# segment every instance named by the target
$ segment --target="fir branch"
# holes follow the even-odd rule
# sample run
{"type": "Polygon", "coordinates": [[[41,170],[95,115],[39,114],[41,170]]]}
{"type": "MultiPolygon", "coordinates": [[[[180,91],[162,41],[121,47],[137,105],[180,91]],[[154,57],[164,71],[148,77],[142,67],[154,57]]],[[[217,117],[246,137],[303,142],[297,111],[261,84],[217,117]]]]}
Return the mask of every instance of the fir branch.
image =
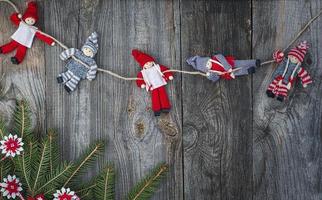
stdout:
{"type": "Polygon", "coordinates": [[[84,194],[81,196],[80,195],[80,199],[84,199],[87,198],[91,199],[93,198],[89,198],[91,194],[91,191],[88,191],[88,192],[84,194]]]}
{"type": "Polygon", "coordinates": [[[142,200],[149,199],[155,191],[161,180],[164,176],[168,168],[168,166],[164,164],[160,164],[153,170],[152,171],[150,175],[149,175],[145,178],[136,186],[130,192],[128,196],[128,200],[142,200]]]}
{"type": "Polygon", "coordinates": [[[50,157],[49,139],[48,137],[41,143],[40,157],[36,158],[38,159],[36,163],[37,165],[35,177],[33,186],[32,190],[32,194],[34,194],[35,191],[38,184],[39,179],[43,179],[44,177],[47,173],[48,167],[49,169],[50,157]]]}
{"type": "Polygon", "coordinates": [[[45,195],[51,192],[56,187],[52,187],[52,189],[46,189],[47,187],[51,185],[55,185],[55,183],[60,182],[62,182],[58,180],[62,178],[65,179],[65,175],[66,176],[69,174],[72,167],[72,164],[70,163],[68,164],[63,164],[63,165],[58,167],[55,171],[56,171],[55,174],[52,175],[52,174],[47,177],[46,176],[46,181],[41,187],[36,190],[35,194],[40,194],[38,193],[44,192],[45,195]]]}
{"type": "Polygon", "coordinates": [[[51,174],[55,171],[53,170],[59,165],[57,165],[59,162],[59,150],[57,143],[57,139],[55,131],[52,129],[51,128],[48,132],[49,145],[50,153],[49,158],[50,156],[50,167],[49,165],[50,170],[50,174],[51,174]]]}
{"type": "Polygon", "coordinates": [[[91,163],[92,163],[99,154],[103,149],[103,143],[98,143],[89,148],[88,152],[85,152],[83,156],[83,159],[80,160],[76,166],[73,172],[66,182],[64,183],[63,187],[67,187],[65,186],[70,183],[70,181],[74,178],[85,168],[91,163]]]}
{"type": "Polygon", "coordinates": [[[6,129],[4,121],[1,119],[0,120],[0,135],[2,139],[6,134],[7,133],[7,129],[6,129]]]}
{"type": "Polygon", "coordinates": [[[37,149],[38,151],[38,146],[36,142],[31,142],[31,141],[25,146],[24,153],[23,152],[21,156],[16,157],[13,159],[15,168],[16,168],[16,175],[18,175],[22,180],[25,184],[22,185],[27,185],[28,192],[32,190],[32,186],[31,182],[33,177],[32,178],[31,173],[35,167],[34,166],[35,161],[32,159],[38,154],[37,149]]]}
{"type": "Polygon", "coordinates": [[[15,124],[15,128],[14,129],[16,134],[20,136],[20,137],[24,139],[26,137],[30,136],[31,132],[31,127],[32,127],[31,123],[30,112],[28,104],[24,101],[23,100],[17,102],[16,109],[14,113],[15,124]]]}
{"type": "Polygon", "coordinates": [[[96,183],[95,183],[93,184],[92,184],[89,186],[79,190],[75,192],[76,194],[83,193],[84,193],[85,190],[85,194],[86,193],[92,189],[96,186],[96,183]]]}
{"type": "Polygon", "coordinates": [[[94,194],[96,198],[94,199],[105,200],[110,200],[114,199],[114,184],[115,174],[114,169],[110,166],[109,165],[106,169],[101,172],[96,181],[95,187],[93,188],[94,194]]]}
{"type": "Polygon", "coordinates": [[[30,169],[27,168],[25,159],[25,155],[23,154],[22,153],[21,158],[18,159],[18,164],[19,162],[18,166],[20,166],[20,169],[23,175],[23,177],[22,175],[23,179],[26,183],[28,187],[29,191],[31,191],[32,187],[31,189],[30,178],[29,180],[30,176],[30,169]]]}

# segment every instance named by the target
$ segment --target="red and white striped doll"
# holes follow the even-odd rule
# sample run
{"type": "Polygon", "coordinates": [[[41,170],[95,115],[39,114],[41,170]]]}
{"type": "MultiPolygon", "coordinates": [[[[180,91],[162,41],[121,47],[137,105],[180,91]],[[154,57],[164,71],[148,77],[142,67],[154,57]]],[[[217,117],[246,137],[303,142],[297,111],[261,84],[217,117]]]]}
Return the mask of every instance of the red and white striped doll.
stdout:
{"type": "Polygon", "coordinates": [[[15,56],[10,59],[13,64],[19,64],[23,61],[27,51],[27,48],[31,48],[33,41],[35,37],[50,45],[54,47],[55,43],[53,39],[41,33],[38,28],[33,25],[37,22],[38,18],[37,5],[35,1],[31,1],[27,3],[27,8],[24,14],[22,15],[18,13],[13,13],[10,17],[10,19],[14,25],[18,26],[18,28],[15,32],[11,37],[12,40],[8,43],[0,47],[0,54],[7,54],[17,49],[15,56]]]}
{"type": "Polygon", "coordinates": [[[274,60],[279,64],[273,75],[273,79],[268,88],[266,92],[267,96],[272,98],[277,97],[277,100],[282,101],[288,96],[288,92],[293,85],[297,77],[301,80],[303,87],[307,87],[308,84],[312,83],[312,80],[308,73],[302,66],[305,56],[308,50],[309,46],[305,40],[297,46],[289,51],[287,57],[284,57],[284,53],[280,50],[276,51],[273,55],[274,60]]]}
{"type": "Polygon", "coordinates": [[[165,86],[169,80],[173,80],[173,74],[170,72],[164,72],[169,69],[162,65],[155,63],[155,59],[149,55],[142,52],[138,50],[132,50],[132,54],[135,59],[140,65],[142,69],[138,74],[139,80],[136,81],[138,87],[145,89],[151,93],[152,106],[152,110],[154,111],[155,116],[158,116],[162,113],[160,112],[167,113],[171,110],[171,105],[166,91],[165,86]]]}

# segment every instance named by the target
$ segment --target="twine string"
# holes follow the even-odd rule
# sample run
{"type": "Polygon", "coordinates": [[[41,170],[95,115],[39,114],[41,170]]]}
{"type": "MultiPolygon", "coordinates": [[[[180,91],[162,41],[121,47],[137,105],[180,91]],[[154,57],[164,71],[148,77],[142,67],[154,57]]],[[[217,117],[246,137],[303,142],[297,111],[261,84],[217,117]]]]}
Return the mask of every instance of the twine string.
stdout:
{"type": "MultiPolygon", "coordinates": [[[[314,21],[320,17],[322,13],[322,8],[314,17],[309,20],[306,24],[295,37],[283,50],[284,53],[307,29],[314,21]]],[[[142,80],[141,78],[131,77],[125,77],[106,69],[98,68],[97,71],[99,71],[103,73],[106,73],[116,78],[128,81],[142,80]]],[[[202,72],[196,71],[187,71],[174,69],[170,69],[163,72],[163,73],[170,72],[180,73],[184,74],[195,75],[199,75],[207,78],[207,74],[202,72]]],[[[41,31],[38,31],[42,34],[52,39],[61,47],[66,50],[69,49],[66,45],[54,37],[48,34],[41,31]]],[[[230,73],[240,70],[242,68],[235,68],[237,69],[234,69],[230,72],[222,72],[214,70],[208,70],[213,73],[217,73],[219,75],[230,73]]],[[[11,5],[17,13],[20,13],[18,8],[9,0],[0,0],[0,2],[5,2],[11,5]]],[[[89,69],[91,67],[85,63],[74,56],[71,57],[71,58],[83,65],[87,68],[89,69]]],[[[272,60],[269,60],[261,63],[261,66],[273,63],[276,61],[272,60]]],[[[24,21],[21,22],[25,23],[24,21]]]]}

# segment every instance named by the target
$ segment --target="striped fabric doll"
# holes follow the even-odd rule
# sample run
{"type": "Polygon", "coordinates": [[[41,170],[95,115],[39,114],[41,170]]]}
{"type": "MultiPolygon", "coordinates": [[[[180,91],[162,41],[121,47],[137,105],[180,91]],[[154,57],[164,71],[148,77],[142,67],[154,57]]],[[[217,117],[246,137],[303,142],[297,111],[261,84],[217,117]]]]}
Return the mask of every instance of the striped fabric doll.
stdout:
{"type": "Polygon", "coordinates": [[[94,58],[98,50],[98,36],[96,32],[94,32],[88,38],[83,46],[80,50],[73,48],[68,49],[61,53],[60,57],[63,61],[68,60],[66,65],[67,71],[64,72],[58,75],[57,82],[64,85],[65,90],[69,93],[75,90],[80,80],[85,79],[91,80],[95,79],[97,71],[97,66],[96,62],[94,58]],[[72,56],[76,57],[76,58],[89,66],[89,68],[76,60],[72,59],[72,56]]]}
{"type": "Polygon", "coordinates": [[[289,51],[287,57],[284,57],[284,54],[280,50],[276,51],[273,55],[274,60],[279,64],[274,73],[272,81],[268,87],[266,92],[267,96],[273,98],[277,97],[277,101],[278,100],[282,102],[288,95],[288,93],[294,83],[296,78],[300,78],[302,83],[303,87],[307,87],[308,84],[312,83],[312,80],[308,73],[302,66],[304,59],[309,47],[306,41],[302,41],[298,46],[294,48],[289,51]]]}
{"type": "Polygon", "coordinates": [[[237,60],[232,56],[224,56],[221,54],[215,54],[214,56],[210,57],[192,56],[185,61],[195,69],[202,72],[206,73],[208,79],[215,82],[222,78],[228,80],[234,79],[238,76],[241,76],[255,73],[255,68],[260,66],[260,60],[237,60]]]}

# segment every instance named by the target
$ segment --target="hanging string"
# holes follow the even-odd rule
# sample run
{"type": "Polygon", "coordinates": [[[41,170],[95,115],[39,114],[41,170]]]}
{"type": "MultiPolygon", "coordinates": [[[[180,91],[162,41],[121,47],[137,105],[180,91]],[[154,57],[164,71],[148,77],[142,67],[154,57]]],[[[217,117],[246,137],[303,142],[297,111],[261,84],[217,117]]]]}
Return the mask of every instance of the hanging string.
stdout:
{"type": "MultiPolygon", "coordinates": [[[[315,20],[319,18],[322,13],[322,9],[318,12],[319,13],[312,18],[308,21],[308,22],[300,31],[292,41],[284,48],[282,52],[285,52],[306,30],[315,20]]],[[[144,79],[133,77],[125,77],[115,73],[109,70],[98,68],[97,70],[101,72],[106,73],[116,78],[121,79],[127,81],[143,80],[144,79]]],[[[163,72],[163,73],[170,72],[180,73],[185,74],[194,75],[198,75],[202,76],[207,77],[207,75],[208,74],[197,71],[187,71],[172,69],[163,72]]],[[[48,34],[41,31],[38,31],[42,34],[52,39],[60,46],[65,50],[69,49],[65,44],[58,40],[54,37],[48,34]]],[[[222,72],[214,70],[209,70],[210,72],[219,74],[220,75],[228,73],[232,73],[232,72],[240,70],[242,68],[235,68],[237,69],[233,69],[233,71],[229,72],[222,72]]],[[[20,13],[17,7],[9,0],[0,0],[0,2],[5,2],[10,4],[14,9],[17,13],[20,13]]],[[[88,68],[90,68],[90,66],[78,59],[74,56],[71,58],[88,68]]],[[[275,62],[274,60],[269,60],[264,62],[263,63],[262,61],[261,66],[275,62]]]]}
{"type": "MultiPolygon", "coordinates": [[[[284,53],[290,46],[294,44],[297,40],[308,28],[314,21],[320,17],[322,13],[322,8],[314,17],[309,20],[306,24],[300,31],[292,41],[284,48],[282,52],[284,53]]],[[[269,64],[275,62],[274,60],[271,60],[267,61],[263,62],[262,61],[261,66],[264,65],[269,64]]]]}

